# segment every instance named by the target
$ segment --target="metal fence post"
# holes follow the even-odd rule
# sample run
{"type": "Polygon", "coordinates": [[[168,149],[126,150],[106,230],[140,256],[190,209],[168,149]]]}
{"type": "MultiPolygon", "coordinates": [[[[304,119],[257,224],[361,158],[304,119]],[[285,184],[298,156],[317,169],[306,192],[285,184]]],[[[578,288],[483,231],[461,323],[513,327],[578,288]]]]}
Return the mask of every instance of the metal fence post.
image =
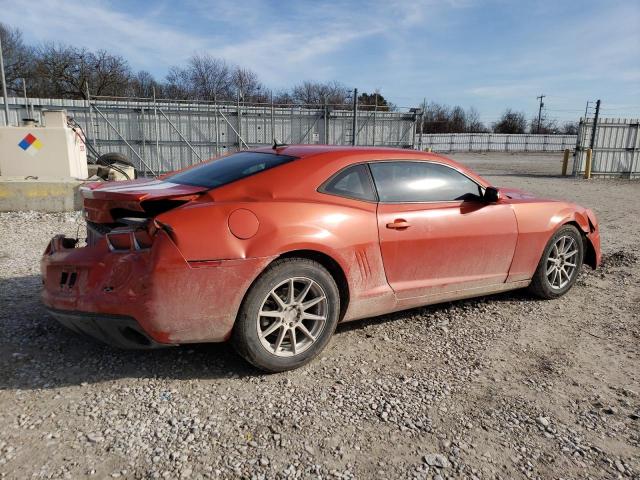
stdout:
{"type": "Polygon", "coordinates": [[[24,99],[25,110],[26,112],[27,118],[31,118],[29,112],[29,105],[28,101],[26,85],[26,81],[24,77],[20,80],[22,80],[23,91],[24,99]]]}
{"type": "Polygon", "coordinates": [[[96,128],[93,115],[93,110],[91,102],[90,97],[89,87],[87,82],[85,82],[85,88],[87,100],[88,108],[89,120],[90,124],[91,142],[93,147],[97,152],[96,128]]]}
{"type": "Polygon", "coordinates": [[[377,107],[378,95],[376,91],[375,94],[374,106],[373,121],[373,130],[372,145],[375,146],[376,144],[377,124],[376,119],[377,121],[377,107]]]}
{"type": "Polygon", "coordinates": [[[216,156],[220,156],[220,132],[219,117],[218,108],[217,95],[214,95],[214,115],[215,141],[216,156]]]}
{"type": "Polygon", "coordinates": [[[600,106],[600,100],[598,99],[596,103],[596,107],[594,119],[592,129],[592,133],[590,141],[590,149],[593,150],[595,145],[595,141],[597,130],[597,125],[599,116],[600,106]]]}
{"type": "Polygon", "coordinates": [[[599,115],[600,108],[601,102],[599,98],[596,102],[596,107],[593,122],[590,143],[590,147],[588,153],[587,152],[588,176],[585,168],[585,178],[591,178],[591,173],[593,157],[593,153],[595,149],[595,145],[599,115]]]}
{"type": "Polygon", "coordinates": [[[157,108],[157,103],[155,87],[152,87],[153,99],[154,108],[155,138],[156,165],[157,171],[161,171],[161,164],[159,146],[159,122],[157,108]]]}
{"type": "Polygon", "coordinates": [[[324,142],[325,144],[329,144],[329,111],[327,103],[327,99],[325,95],[324,100],[324,142]]]}
{"type": "Polygon", "coordinates": [[[357,127],[358,105],[358,91],[356,87],[353,94],[353,121],[352,128],[353,132],[352,137],[352,146],[357,145],[357,127]]]}
{"type": "Polygon", "coordinates": [[[274,108],[273,93],[271,90],[270,95],[270,112],[271,140],[275,143],[276,139],[275,130],[275,113],[274,108]]]}
{"type": "Polygon", "coordinates": [[[566,176],[567,175],[568,163],[570,151],[569,149],[565,149],[564,152],[563,157],[562,172],[562,176],[566,176]]]}
{"type": "Polygon", "coordinates": [[[141,114],[139,118],[140,119],[141,127],[141,140],[142,144],[141,149],[141,153],[143,160],[146,158],[146,143],[145,126],[145,122],[144,107],[141,107],[141,114]]]}
{"type": "Polygon", "coordinates": [[[0,76],[2,83],[2,88],[4,104],[5,115],[6,115],[5,121],[5,125],[8,126],[10,125],[9,116],[8,93],[7,95],[6,81],[4,67],[4,63],[2,49],[2,43],[0,38],[0,76]]]}
{"type": "Polygon", "coordinates": [[[242,139],[242,123],[241,116],[240,95],[240,91],[238,88],[237,95],[237,119],[238,125],[237,136],[238,150],[242,149],[241,143],[242,139]]]}
{"type": "Polygon", "coordinates": [[[589,148],[586,153],[586,162],[584,176],[585,179],[589,179],[591,178],[592,168],[592,150],[593,149],[589,148]]]}

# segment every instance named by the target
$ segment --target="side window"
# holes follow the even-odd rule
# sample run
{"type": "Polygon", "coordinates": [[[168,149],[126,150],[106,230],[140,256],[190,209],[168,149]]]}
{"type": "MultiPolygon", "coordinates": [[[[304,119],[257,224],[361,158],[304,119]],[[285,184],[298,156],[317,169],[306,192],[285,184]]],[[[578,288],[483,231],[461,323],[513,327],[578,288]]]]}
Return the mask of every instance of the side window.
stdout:
{"type": "Polygon", "coordinates": [[[397,161],[395,162],[372,162],[370,166],[378,193],[380,202],[425,202],[448,201],[480,200],[481,190],[478,184],[452,168],[440,164],[425,162],[397,161]]]}
{"type": "Polygon", "coordinates": [[[351,198],[369,201],[376,201],[376,197],[371,183],[368,168],[365,164],[359,164],[347,168],[341,171],[336,175],[331,178],[320,187],[319,192],[326,193],[351,198]]]}

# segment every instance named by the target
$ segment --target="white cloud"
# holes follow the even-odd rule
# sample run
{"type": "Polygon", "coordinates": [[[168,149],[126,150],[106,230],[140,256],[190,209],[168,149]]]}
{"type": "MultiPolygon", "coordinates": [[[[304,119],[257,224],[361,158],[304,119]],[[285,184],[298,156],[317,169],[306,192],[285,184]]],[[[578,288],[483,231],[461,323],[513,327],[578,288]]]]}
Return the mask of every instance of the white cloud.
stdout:
{"type": "Polygon", "coordinates": [[[3,14],[3,21],[20,28],[27,34],[28,40],[33,39],[40,42],[60,42],[95,49],[105,49],[123,56],[138,68],[148,69],[158,65],[166,66],[177,59],[183,58],[196,49],[203,41],[197,36],[170,28],[155,21],[152,13],[146,18],[136,18],[109,8],[101,2],[86,1],[81,5],[76,3],[50,0],[43,0],[38,3],[37,8],[26,8],[18,3],[4,1],[0,3],[3,14]]]}
{"type": "Polygon", "coordinates": [[[357,19],[345,18],[344,9],[337,6],[322,8],[321,12],[310,8],[310,16],[292,22],[278,16],[278,11],[264,12],[264,3],[255,1],[228,3],[195,2],[182,6],[181,13],[187,12],[211,22],[211,27],[208,31],[195,32],[165,24],[163,20],[175,6],[161,5],[141,17],[117,10],[107,3],[96,0],[87,0],[81,5],[55,0],[42,0],[35,9],[25,8],[18,3],[0,0],[4,22],[20,28],[26,33],[28,41],[70,43],[92,49],[103,48],[125,57],[135,69],[144,69],[163,74],[170,65],[181,64],[193,53],[204,51],[253,69],[266,81],[281,86],[289,85],[293,79],[317,77],[318,72],[328,74],[334,69],[315,65],[314,60],[343,48],[351,42],[384,31],[383,22],[365,18],[369,12],[357,19]],[[314,18],[314,12],[323,19],[314,18]]]}

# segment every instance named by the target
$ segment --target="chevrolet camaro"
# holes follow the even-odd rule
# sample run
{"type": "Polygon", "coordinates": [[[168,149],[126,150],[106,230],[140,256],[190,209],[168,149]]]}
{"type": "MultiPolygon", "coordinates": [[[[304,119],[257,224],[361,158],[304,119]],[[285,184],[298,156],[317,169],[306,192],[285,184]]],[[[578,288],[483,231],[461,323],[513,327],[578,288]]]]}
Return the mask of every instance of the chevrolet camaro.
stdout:
{"type": "Polygon", "coordinates": [[[584,263],[595,269],[601,260],[598,222],[592,211],[569,202],[538,198],[519,190],[495,187],[464,166],[437,154],[388,148],[276,145],[272,148],[242,151],[155,179],[87,184],[82,190],[87,231],[86,241],[58,235],[51,240],[41,260],[44,305],[59,322],[73,330],[119,347],[148,348],[189,343],[230,341],[245,359],[262,370],[276,372],[299,367],[314,358],[327,345],[338,323],[436,303],[525,288],[538,297],[553,299],[565,294],[575,282],[584,263]]]}

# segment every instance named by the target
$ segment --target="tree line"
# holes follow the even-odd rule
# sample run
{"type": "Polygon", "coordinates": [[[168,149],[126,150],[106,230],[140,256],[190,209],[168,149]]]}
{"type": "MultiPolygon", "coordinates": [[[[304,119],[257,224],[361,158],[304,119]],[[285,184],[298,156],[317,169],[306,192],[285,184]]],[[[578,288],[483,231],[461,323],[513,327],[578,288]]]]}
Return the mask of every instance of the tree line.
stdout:
{"type": "Polygon", "coordinates": [[[422,122],[418,122],[418,131],[427,134],[450,133],[486,133],[491,132],[495,133],[516,134],[532,133],[541,134],[564,134],[573,135],[577,134],[577,122],[566,122],[561,125],[554,119],[548,118],[545,114],[541,117],[539,126],[537,116],[527,120],[526,114],[508,108],[502,114],[498,120],[488,125],[481,121],[479,112],[473,107],[466,110],[459,106],[450,106],[433,102],[425,104],[422,122]]]}
{"type": "MultiPolygon", "coordinates": [[[[85,99],[89,96],[150,98],[155,94],[157,98],[224,102],[265,103],[273,102],[279,105],[321,106],[326,104],[333,107],[350,108],[353,102],[353,90],[336,81],[328,82],[305,81],[285,90],[273,92],[263,84],[256,72],[205,53],[193,54],[184,65],[171,66],[165,79],[159,80],[147,71],[133,71],[125,58],[103,50],[91,51],[85,48],[57,43],[47,43],[37,46],[25,44],[21,30],[0,23],[0,36],[2,43],[8,92],[15,96],[22,96],[24,81],[29,97],[85,99]]],[[[477,110],[429,102],[419,118],[417,132],[430,133],[494,132],[499,133],[575,133],[575,122],[559,126],[555,120],[543,118],[538,129],[537,118],[527,121],[524,113],[507,109],[497,121],[489,125],[483,123],[477,110]]],[[[360,110],[394,111],[397,107],[378,92],[362,92],[357,96],[360,110]]]]}
{"type": "MultiPolygon", "coordinates": [[[[90,96],[151,98],[155,92],[156,98],[189,100],[242,102],[249,103],[267,103],[273,99],[276,104],[310,106],[328,105],[346,107],[353,103],[353,91],[340,83],[305,81],[287,90],[273,92],[265,87],[256,72],[215,57],[207,53],[193,54],[183,66],[171,66],[164,80],[158,80],[148,71],[133,71],[126,59],[103,50],[93,51],[76,46],[54,43],[48,43],[38,46],[26,45],[20,30],[0,23],[0,34],[4,53],[6,80],[9,92],[16,96],[22,96],[24,80],[29,97],[85,99],[90,96]]],[[[365,109],[375,101],[379,110],[389,110],[395,108],[380,93],[359,94],[359,100],[365,109]]]]}

